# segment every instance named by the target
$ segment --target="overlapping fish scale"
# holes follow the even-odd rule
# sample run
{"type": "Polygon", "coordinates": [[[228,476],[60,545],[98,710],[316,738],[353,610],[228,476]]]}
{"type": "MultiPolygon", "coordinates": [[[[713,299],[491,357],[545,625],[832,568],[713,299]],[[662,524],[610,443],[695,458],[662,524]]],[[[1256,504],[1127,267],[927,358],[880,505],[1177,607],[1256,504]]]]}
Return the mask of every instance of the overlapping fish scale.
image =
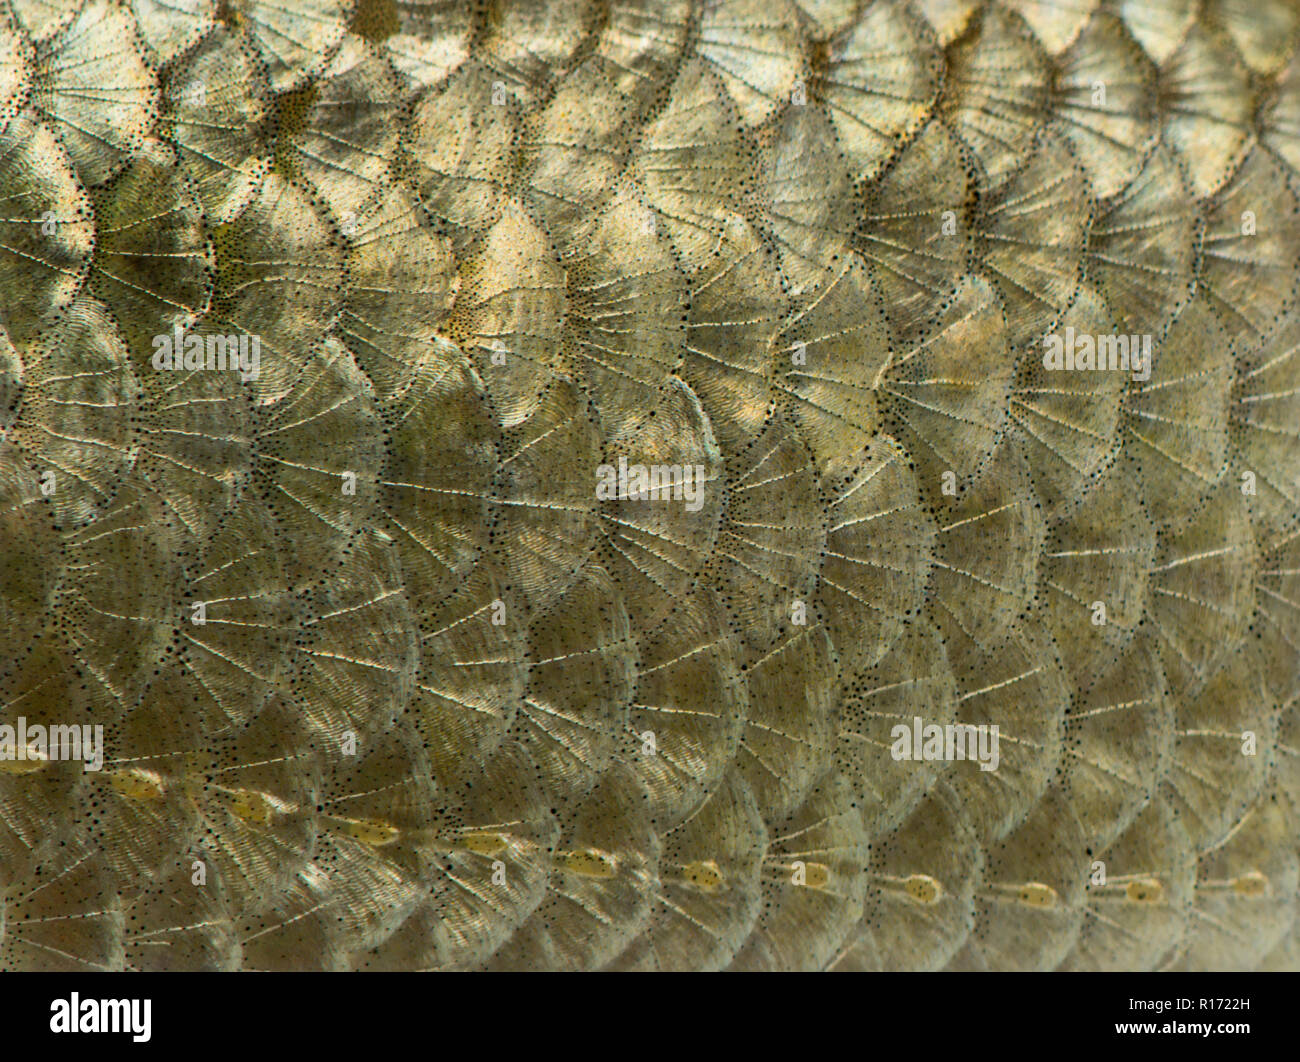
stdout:
{"type": "Polygon", "coordinates": [[[1128,490],[1134,467],[1121,461],[1110,468],[1075,511],[1049,527],[1038,572],[1038,599],[1077,690],[1087,689],[1129,645],[1145,616],[1150,594],[1150,570],[1157,543],[1156,529],[1141,501],[1128,490]]]}
{"type": "Polygon", "coordinates": [[[9,206],[0,224],[4,239],[0,259],[0,275],[4,289],[4,324],[12,342],[26,342],[53,325],[76,296],[85,281],[96,241],[92,202],[78,178],[72,160],[53,132],[26,110],[8,119],[0,129],[0,187],[9,206]]]}
{"type": "Polygon", "coordinates": [[[1158,94],[1162,119],[1162,139],[1186,166],[1194,193],[1203,198],[1217,192],[1232,176],[1252,146],[1254,131],[1255,92],[1250,72],[1227,34],[1199,19],[1189,27],[1175,51],[1165,59],[1157,59],[1160,70],[1158,94]]]}
{"type": "Polygon", "coordinates": [[[22,361],[22,390],[15,400],[5,448],[7,459],[23,461],[39,476],[42,497],[47,497],[58,524],[68,528],[89,523],[102,513],[138,460],[140,442],[135,421],[140,399],[140,377],[130,363],[124,338],[106,304],[83,292],[56,325],[40,339],[14,351],[15,363],[22,361]]]}
{"type": "Polygon", "coordinates": [[[900,340],[909,341],[928,332],[940,310],[956,291],[968,267],[976,169],[969,148],[944,121],[933,117],[910,143],[897,152],[876,179],[867,184],[854,244],[874,269],[886,297],[886,312],[900,340]]]}
{"type": "Polygon", "coordinates": [[[829,40],[825,67],[813,84],[829,110],[839,145],[849,161],[854,180],[871,179],[899,146],[908,142],[927,118],[941,90],[945,65],[931,26],[907,3],[890,1],[869,5],[855,22],[829,40]]]}
{"type": "MultiPolygon", "coordinates": [[[[1199,297],[1186,305],[1164,334],[1151,344],[1149,379],[1132,381],[1127,397],[1121,429],[1124,453],[1134,459],[1151,516],[1158,524],[1173,527],[1182,525],[1197,511],[1204,498],[1225,476],[1228,438],[1228,402],[1234,376],[1233,350],[1228,331],[1209,300],[1199,297]]],[[[1145,341],[1139,336],[1129,338],[1131,356],[1134,343],[1145,341]]]]}
{"type": "Polygon", "coordinates": [[[403,84],[381,51],[363,38],[349,32],[323,74],[309,88],[281,97],[280,125],[277,131],[276,158],[278,165],[309,180],[347,231],[355,225],[358,212],[388,186],[405,122],[403,84]]]}
{"type": "MultiPolygon", "coordinates": [[[[1022,359],[1007,408],[1014,425],[1008,437],[1010,444],[1028,463],[1034,488],[1048,518],[1060,518],[1079,505],[1104,478],[1119,446],[1118,432],[1127,384],[1120,373],[1109,373],[1097,380],[1094,374],[1062,374],[1049,370],[1034,347],[1022,359]]],[[[1085,284],[1062,319],[1062,326],[1087,335],[1114,333],[1114,318],[1096,288],[1085,284]]]]}
{"type": "Polygon", "coordinates": [[[1287,797],[1263,793],[1241,817],[1231,836],[1203,851],[1198,862],[1189,933],[1166,967],[1177,970],[1236,970],[1253,968],[1290,933],[1296,917],[1295,897],[1300,876],[1300,859],[1294,847],[1296,817],[1287,797]]]}
{"type": "Polygon", "coordinates": [[[78,5],[71,18],[34,37],[36,81],[32,99],[33,107],[64,144],[80,179],[89,186],[103,182],[135,155],[153,126],[160,95],[155,71],[145,57],[145,47],[130,9],[119,0],[91,0],[78,5]]]}
{"type": "MultiPolygon", "coordinates": [[[[78,763],[63,761],[8,761],[0,775],[0,852],[5,870],[0,878],[6,889],[28,878],[55,857],[59,840],[80,831],[79,812],[84,791],[91,779],[78,763]]],[[[20,656],[11,657],[4,671],[0,723],[16,727],[19,716],[40,725],[58,724],[66,714],[112,721],[120,715],[119,705],[91,683],[58,630],[51,626],[42,632],[37,642],[20,656]]]]}
{"type": "Polygon", "coordinates": [[[1207,205],[1199,283],[1222,314],[1225,326],[1232,338],[1247,347],[1264,340],[1275,330],[1283,315],[1294,303],[1300,278],[1300,200],[1288,170],[1269,152],[1256,146],[1224,188],[1207,205]]]}
{"type": "Polygon", "coordinates": [[[965,943],[976,926],[974,899],[985,869],[985,852],[959,799],[943,781],[938,782],[900,826],[873,843],[867,868],[868,894],[862,922],[848,934],[843,946],[826,968],[835,971],[937,970],[943,968],[965,943]]]}
{"type": "Polygon", "coordinates": [[[402,0],[389,6],[363,0],[357,7],[349,29],[381,47],[410,87],[416,89],[440,84],[469,58],[471,41],[478,29],[483,9],[480,5],[460,3],[455,0],[402,0]]]}
{"type": "Polygon", "coordinates": [[[680,970],[724,968],[744,943],[759,917],[763,893],[761,881],[769,835],[752,792],[733,769],[683,823],[663,832],[664,849],[660,865],[660,884],[647,928],[608,968],[619,970],[680,970]]]}
{"type": "Polygon", "coordinates": [[[1096,11],[1056,65],[1053,84],[1053,118],[1072,145],[1089,177],[1096,199],[1106,199],[1126,187],[1141,171],[1160,134],[1154,95],[1156,69],[1119,19],[1109,11],[1096,11]]]}
{"type": "Polygon", "coordinates": [[[970,147],[978,161],[981,189],[999,185],[1019,169],[1019,160],[1029,152],[1034,137],[1049,117],[1050,68],[1048,58],[1025,19],[1012,9],[998,4],[978,7],[959,37],[947,46],[948,76],[939,111],[970,147]]]}
{"type": "Polygon", "coordinates": [[[983,880],[975,893],[976,928],[961,951],[950,961],[948,969],[970,971],[1051,970],[1067,957],[1078,941],[1085,921],[1085,876],[1081,871],[1087,856],[1084,830],[1059,790],[1052,788],[1037,803],[1021,826],[986,850],[983,880]]]}
{"type": "Polygon", "coordinates": [[[580,970],[596,968],[614,959],[649,926],[656,895],[661,890],[660,867],[663,842],[651,819],[640,780],[627,767],[614,768],[562,824],[556,847],[551,852],[545,895],[540,905],[488,962],[489,969],[543,968],[580,970]]]}
{"type": "Polygon", "coordinates": [[[1083,926],[1076,945],[1058,968],[1069,971],[1152,970],[1187,937],[1192,919],[1192,900],[1196,879],[1196,848],[1167,801],[1157,798],[1145,807],[1130,827],[1114,842],[1095,851],[1097,857],[1088,869],[1083,926]]]}
{"type": "Polygon", "coordinates": [[[1085,265],[1088,276],[1102,292],[1120,328],[1127,333],[1161,335],[1179,308],[1192,296],[1196,264],[1202,243],[1201,216],[1188,202],[1192,194],[1183,165],[1163,141],[1145,161],[1142,171],[1121,191],[1102,204],[1089,234],[1085,265]]]}
{"type": "Polygon", "coordinates": [[[819,475],[828,486],[838,486],[854,473],[866,447],[877,435],[883,422],[880,412],[880,383],[893,351],[881,293],[865,260],[855,252],[848,252],[810,298],[799,300],[770,342],[774,357],[772,387],[779,399],[781,412],[799,431],[815,459],[819,475]]]}
{"type": "Polygon", "coordinates": [[[765,906],[752,933],[728,969],[748,971],[788,971],[821,969],[831,962],[839,943],[863,915],[867,882],[863,872],[870,841],[846,779],[833,771],[810,792],[807,801],[784,822],[772,826],[761,870],[765,906]]]}
{"type": "Polygon", "coordinates": [[[275,105],[267,71],[248,37],[220,23],[200,41],[186,63],[177,66],[165,81],[161,103],[160,128],[177,150],[183,167],[193,180],[200,201],[214,226],[229,221],[249,204],[272,163],[271,137],[275,105]]]}
{"type": "Polygon", "coordinates": [[[1294,969],[1300,820],[1300,469],[1296,463],[1296,294],[1300,287],[1300,17],[1281,0],[512,0],[491,4],[419,0],[12,0],[0,8],[0,529],[0,727],[102,724],[102,768],[0,734],[0,970],[1294,969]],[[1127,347],[1125,371],[1056,368],[1051,347],[1087,337],[1096,357],[1127,347]],[[996,762],[924,751],[996,725],[996,762]]]}

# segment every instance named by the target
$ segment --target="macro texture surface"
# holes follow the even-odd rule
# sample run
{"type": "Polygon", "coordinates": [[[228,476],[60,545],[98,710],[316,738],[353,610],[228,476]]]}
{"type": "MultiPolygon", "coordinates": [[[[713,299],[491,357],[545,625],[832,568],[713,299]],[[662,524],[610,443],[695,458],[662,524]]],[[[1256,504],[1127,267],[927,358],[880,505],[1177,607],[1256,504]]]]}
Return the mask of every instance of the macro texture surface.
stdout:
{"type": "Polygon", "coordinates": [[[1264,0],[0,0],[0,969],[925,970],[1300,969],[1300,2],[1264,0]]]}

